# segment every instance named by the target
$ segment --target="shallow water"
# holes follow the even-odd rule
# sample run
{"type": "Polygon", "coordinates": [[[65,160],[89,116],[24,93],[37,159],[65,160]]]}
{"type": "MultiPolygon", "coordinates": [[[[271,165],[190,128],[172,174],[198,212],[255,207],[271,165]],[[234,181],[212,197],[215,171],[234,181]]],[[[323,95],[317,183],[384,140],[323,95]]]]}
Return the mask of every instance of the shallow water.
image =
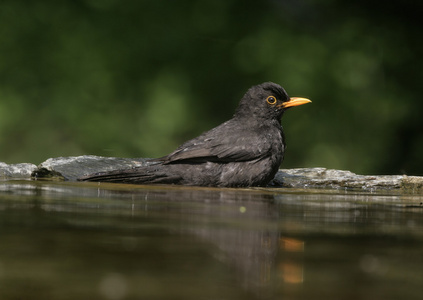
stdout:
{"type": "Polygon", "coordinates": [[[154,186],[136,186],[108,184],[29,181],[2,181],[0,185],[0,299],[290,299],[421,299],[421,284],[423,277],[423,197],[419,195],[331,190],[257,189],[221,189],[154,186]]]}

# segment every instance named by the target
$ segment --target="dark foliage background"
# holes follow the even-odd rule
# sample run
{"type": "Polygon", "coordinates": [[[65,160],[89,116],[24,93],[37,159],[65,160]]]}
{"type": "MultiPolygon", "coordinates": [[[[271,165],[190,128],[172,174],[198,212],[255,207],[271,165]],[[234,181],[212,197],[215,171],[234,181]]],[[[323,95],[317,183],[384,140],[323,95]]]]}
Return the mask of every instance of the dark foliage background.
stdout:
{"type": "Polygon", "coordinates": [[[376,1],[288,0],[247,1],[243,0],[168,1],[102,0],[35,1],[3,0],[0,4],[0,159],[8,163],[27,162],[38,163],[50,157],[90,154],[129,157],[157,157],[167,153],[183,142],[231,117],[239,99],[250,86],[267,80],[282,84],[291,96],[303,96],[312,99],[314,103],[290,110],[284,117],[283,124],[289,140],[284,167],[321,167],[347,169],[360,173],[373,173],[423,175],[422,76],[422,28],[420,24],[423,2],[407,0],[376,1]]]}

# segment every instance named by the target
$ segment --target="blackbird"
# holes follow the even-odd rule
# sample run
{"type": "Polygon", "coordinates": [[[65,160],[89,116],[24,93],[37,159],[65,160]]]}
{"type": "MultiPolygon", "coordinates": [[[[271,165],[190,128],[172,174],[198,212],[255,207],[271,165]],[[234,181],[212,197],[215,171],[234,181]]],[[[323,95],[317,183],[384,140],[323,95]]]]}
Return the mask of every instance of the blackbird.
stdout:
{"type": "Polygon", "coordinates": [[[295,97],[289,98],[287,93],[280,85],[270,82],[265,83],[251,87],[242,98],[232,118],[218,126],[183,144],[173,152],[163,157],[149,160],[149,163],[145,166],[99,173],[86,176],[78,179],[84,181],[91,181],[138,184],[175,184],[195,186],[236,187],[266,186],[273,178],[283,160],[285,147],[285,137],[280,122],[283,114],[288,108],[312,102],[308,99],[295,97]]]}

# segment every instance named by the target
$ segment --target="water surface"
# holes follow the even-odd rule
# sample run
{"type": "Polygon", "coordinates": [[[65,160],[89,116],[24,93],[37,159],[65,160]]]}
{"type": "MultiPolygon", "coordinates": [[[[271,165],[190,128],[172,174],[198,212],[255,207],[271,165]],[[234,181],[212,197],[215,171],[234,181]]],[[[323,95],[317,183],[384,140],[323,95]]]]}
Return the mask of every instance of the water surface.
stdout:
{"type": "Polygon", "coordinates": [[[220,189],[161,186],[137,186],[112,184],[24,181],[2,181],[0,185],[0,299],[266,299],[421,299],[421,284],[423,277],[423,197],[418,195],[383,192],[373,193],[356,191],[273,189],[220,189]]]}

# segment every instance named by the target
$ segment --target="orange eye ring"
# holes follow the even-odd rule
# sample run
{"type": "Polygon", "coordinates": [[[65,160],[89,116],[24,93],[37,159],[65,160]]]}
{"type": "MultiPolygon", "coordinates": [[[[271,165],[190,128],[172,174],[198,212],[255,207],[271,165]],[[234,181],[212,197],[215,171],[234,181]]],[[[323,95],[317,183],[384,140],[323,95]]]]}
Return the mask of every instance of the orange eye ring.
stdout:
{"type": "Polygon", "coordinates": [[[268,96],[266,100],[268,104],[273,105],[275,105],[277,101],[277,99],[273,96],[268,96]]]}

